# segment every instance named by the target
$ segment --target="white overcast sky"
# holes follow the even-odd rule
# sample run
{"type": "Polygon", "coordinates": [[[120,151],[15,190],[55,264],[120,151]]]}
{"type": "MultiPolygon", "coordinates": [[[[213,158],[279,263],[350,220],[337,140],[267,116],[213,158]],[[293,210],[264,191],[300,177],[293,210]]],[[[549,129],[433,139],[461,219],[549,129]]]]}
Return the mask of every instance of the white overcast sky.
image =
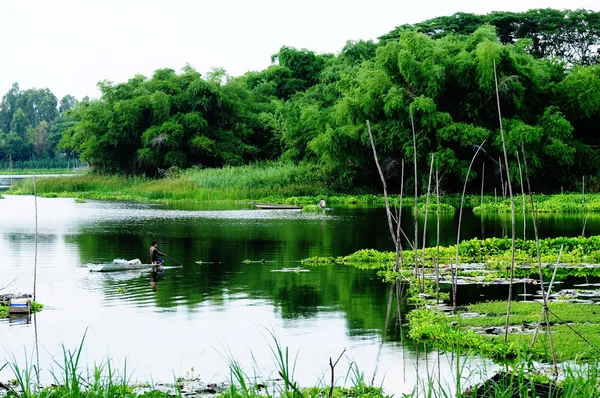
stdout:
{"type": "Polygon", "coordinates": [[[85,96],[98,97],[97,81],[123,82],[137,74],[149,76],[157,69],[167,67],[179,71],[187,63],[203,74],[214,67],[224,67],[231,76],[241,75],[250,70],[262,70],[270,64],[270,57],[284,45],[321,53],[328,52],[337,54],[348,40],[373,40],[400,25],[458,12],[486,13],[492,11],[524,11],[534,8],[574,9],[581,8],[599,11],[599,0],[508,0],[497,2],[481,0],[432,0],[426,1],[374,0],[363,1],[347,0],[216,0],[212,1],[196,0],[0,0],[0,96],[4,95],[16,81],[22,90],[33,88],[49,88],[59,99],[69,93],[80,99],[85,96]]]}

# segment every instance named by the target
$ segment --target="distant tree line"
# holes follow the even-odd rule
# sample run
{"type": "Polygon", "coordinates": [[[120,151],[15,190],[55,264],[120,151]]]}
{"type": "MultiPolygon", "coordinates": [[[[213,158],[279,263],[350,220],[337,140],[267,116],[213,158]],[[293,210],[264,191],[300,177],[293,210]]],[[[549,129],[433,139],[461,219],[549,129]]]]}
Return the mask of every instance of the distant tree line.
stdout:
{"type": "Polygon", "coordinates": [[[2,98],[0,105],[0,162],[6,163],[10,160],[21,163],[44,160],[46,164],[54,164],[51,160],[65,155],[65,151],[57,148],[59,142],[65,130],[75,125],[76,121],[67,116],[67,112],[75,107],[76,99],[70,95],[66,95],[59,102],[53,93],[48,89],[31,89],[20,91],[18,83],[14,83],[12,87],[2,98]]]}
{"type": "MultiPolygon", "coordinates": [[[[561,11],[544,9],[522,13],[458,14],[400,27],[381,37],[379,41],[349,41],[338,55],[281,47],[268,68],[232,78],[222,69],[215,69],[203,76],[188,65],[178,73],[170,69],[157,70],[150,78],[138,74],[125,83],[100,82],[101,96],[98,100],[83,100],[64,113],[48,95],[48,111],[29,114],[22,104],[22,116],[12,90],[2,99],[0,153],[7,154],[8,136],[19,137],[35,153],[35,132],[43,120],[49,125],[49,147],[82,157],[96,172],[156,175],[159,170],[173,167],[241,165],[266,160],[318,163],[333,188],[379,188],[365,123],[371,121],[377,152],[392,189],[398,189],[402,160],[412,168],[413,156],[412,116],[415,125],[419,186],[427,180],[431,155],[435,155],[435,167],[440,170],[445,191],[458,191],[477,146],[486,140],[470,176],[474,186],[480,184],[481,172],[485,166],[485,189],[501,188],[501,147],[494,81],[494,63],[497,69],[502,113],[512,175],[518,182],[517,151],[524,149],[535,190],[573,189],[583,175],[598,176],[600,169],[598,150],[600,143],[600,67],[598,60],[600,13],[585,10],[561,11]]],[[[415,183],[411,173],[406,173],[408,185],[415,183]]]]}

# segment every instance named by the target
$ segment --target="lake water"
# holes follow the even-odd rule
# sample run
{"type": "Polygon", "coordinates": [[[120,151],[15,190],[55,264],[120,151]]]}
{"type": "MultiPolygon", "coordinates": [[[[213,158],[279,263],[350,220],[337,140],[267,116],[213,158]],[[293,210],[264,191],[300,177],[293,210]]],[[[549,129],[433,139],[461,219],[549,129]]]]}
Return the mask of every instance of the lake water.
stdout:
{"type": "MultiPolygon", "coordinates": [[[[250,205],[200,205],[188,210],[148,204],[89,201],[83,204],[64,198],[38,198],[37,299],[47,306],[33,318],[15,318],[0,320],[1,351],[5,360],[31,361],[37,335],[42,378],[50,381],[50,371],[62,357],[62,347],[76,350],[85,335],[83,354],[85,366],[111,358],[115,367],[133,372],[132,380],[169,382],[192,371],[206,383],[229,380],[228,360],[238,360],[250,375],[259,374],[265,379],[278,377],[273,357],[274,334],[279,344],[289,349],[291,362],[296,361],[295,378],[302,387],[329,382],[329,358],[335,361],[345,349],[345,354],[335,370],[341,385],[351,361],[355,361],[367,380],[397,396],[414,388],[418,375],[436,374],[451,375],[451,357],[426,352],[409,341],[394,315],[385,330],[389,288],[371,271],[342,266],[302,267],[299,260],[314,256],[343,256],[365,248],[392,250],[384,209],[364,208],[336,208],[317,214],[291,210],[259,210],[250,205]],[[184,266],[168,269],[154,287],[148,276],[136,271],[117,273],[91,273],[81,264],[100,263],[118,258],[148,260],[148,248],[153,240],[159,241],[159,248],[184,266]],[[285,268],[298,268],[309,272],[279,272],[285,268]]],[[[35,256],[35,206],[33,196],[7,196],[0,200],[0,288],[5,287],[3,293],[32,293],[35,256]]],[[[500,236],[510,230],[508,217],[479,217],[467,212],[463,218],[462,238],[500,236]]],[[[582,216],[556,216],[540,218],[540,236],[578,236],[583,224],[582,216]]],[[[456,220],[455,216],[442,219],[441,244],[456,242],[456,220]]],[[[586,225],[586,235],[600,234],[600,219],[591,216],[586,225]]],[[[430,220],[428,242],[435,244],[435,220],[430,220]]],[[[0,372],[0,381],[14,378],[7,368],[0,372]]],[[[405,229],[411,237],[411,222],[407,214],[405,229]]],[[[475,357],[471,366],[483,366],[475,357]]],[[[167,265],[178,265],[167,258],[167,265]]]]}

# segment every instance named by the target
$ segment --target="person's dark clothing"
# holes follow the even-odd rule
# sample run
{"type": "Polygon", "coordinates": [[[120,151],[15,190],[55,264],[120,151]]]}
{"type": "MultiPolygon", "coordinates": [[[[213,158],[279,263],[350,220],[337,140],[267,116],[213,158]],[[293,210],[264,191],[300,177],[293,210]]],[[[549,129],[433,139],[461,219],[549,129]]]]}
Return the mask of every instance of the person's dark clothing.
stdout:
{"type": "Polygon", "coordinates": [[[161,252],[155,247],[154,246],[150,248],[150,252],[151,262],[154,263],[158,262],[159,260],[158,256],[165,256],[165,254],[161,252]]]}

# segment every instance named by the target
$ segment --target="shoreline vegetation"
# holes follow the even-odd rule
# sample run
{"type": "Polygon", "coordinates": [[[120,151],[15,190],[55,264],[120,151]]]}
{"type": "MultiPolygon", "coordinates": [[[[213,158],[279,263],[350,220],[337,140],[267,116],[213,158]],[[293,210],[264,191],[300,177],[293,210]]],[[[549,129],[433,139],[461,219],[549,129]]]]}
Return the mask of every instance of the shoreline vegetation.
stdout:
{"type": "MultiPolygon", "coordinates": [[[[248,369],[228,353],[223,358],[229,369],[229,378],[219,383],[204,384],[201,380],[201,375],[196,375],[193,368],[185,372],[185,376],[173,376],[172,383],[143,382],[134,384],[126,363],[122,369],[116,367],[112,358],[96,362],[91,368],[80,361],[85,345],[85,335],[77,348],[72,350],[62,345],[62,360],[55,360],[58,371],[43,369],[34,363],[34,356],[30,355],[22,366],[17,363],[14,355],[0,369],[9,368],[15,378],[0,384],[0,396],[31,398],[72,397],[138,397],[157,398],[180,397],[257,398],[321,398],[326,396],[332,398],[362,397],[369,398],[392,398],[379,387],[370,385],[357,364],[349,359],[346,368],[337,362],[344,356],[344,350],[335,362],[330,358],[329,369],[319,376],[315,375],[316,381],[314,386],[304,387],[295,379],[295,370],[299,363],[289,357],[289,348],[280,344],[274,333],[270,332],[273,340],[270,346],[275,368],[265,374],[265,369],[248,369]],[[40,374],[49,371],[54,382],[45,387],[40,381],[40,374]],[[273,379],[271,374],[279,374],[279,378],[273,379]]],[[[461,389],[460,383],[456,387],[449,384],[434,372],[423,377],[418,376],[412,391],[400,395],[404,398],[455,396],[463,398],[472,397],[559,396],[563,398],[578,397],[597,397],[600,368],[597,358],[582,366],[574,362],[566,363],[561,367],[561,380],[551,379],[535,361],[533,356],[526,356],[526,350],[514,350],[514,343],[506,344],[514,353],[514,366],[498,371],[491,379],[485,365],[480,365],[473,369],[466,368],[470,355],[460,354],[462,346],[477,345],[476,338],[470,335],[467,343],[457,341],[466,337],[455,333],[458,328],[448,326],[450,331],[418,329],[411,331],[411,335],[424,335],[432,332],[439,340],[448,339],[449,344],[459,355],[451,360],[456,363],[456,375],[457,381],[473,374],[478,381],[461,389]],[[560,395],[543,395],[550,390],[560,395]]],[[[413,318],[430,316],[423,311],[413,313],[413,318]]]]}
{"type": "Polygon", "coordinates": [[[89,170],[85,168],[22,168],[20,169],[4,170],[0,170],[0,176],[29,175],[52,175],[75,174],[84,174],[89,170]]]}
{"type": "MultiPolygon", "coordinates": [[[[8,305],[4,304],[5,303],[0,303],[0,319],[9,317],[9,309],[8,305]]],[[[31,301],[31,314],[37,313],[43,309],[44,305],[35,301],[31,301]]]]}
{"type": "MultiPolygon", "coordinates": [[[[165,202],[261,202],[278,204],[311,205],[318,203],[320,197],[324,197],[329,206],[343,205],[385,206],[384,195],[364,192],[340,193],[333,191],[321,177],[317,176],[318,168],[312,165],[299,165],[270,163],[217,169],[201,169],[173,170],[165,172],[165,178],[102,176],[87,173],[75,176],[58,176],[36,179],[37,194],[42,197],[69,197],[83,199],[165,202]]],[[[561,193],[551,195],[538,193],[533,196],[536,213],[559,213],[580,214],[600,212],[600,193],[561,193]]],[[[475,214],[510,214],[510,199],[489,195],[472,194],[465,197],[465,207],[471,208],[475,214]]],[[[440,213],[455,214],[460,206],[460,196],[456,194],[440,195],[440,213]]],[[[20,195],[33,195],[33,180],[23,179],[16,182],[6,193],[20,195]]],[[[403,207],[414,207],[414,198],[406,194],[402,201],[403,207]]],[[[515,209],[520,214],[523,210],[523,198],[515,196],[515,209]]],[[[423,215],[426,206],[424,197],[419,197],[418,214],[423,215]]],[[[400,202],[400,196],[391,194],[390,201],[397,206],[400,202]]],[[[432,200],[427,206],[430,211],[436,211],[437,205],[432,200]]],[[[525,211],[530,215],[531,205],[526,198],[525,211]]]]}

